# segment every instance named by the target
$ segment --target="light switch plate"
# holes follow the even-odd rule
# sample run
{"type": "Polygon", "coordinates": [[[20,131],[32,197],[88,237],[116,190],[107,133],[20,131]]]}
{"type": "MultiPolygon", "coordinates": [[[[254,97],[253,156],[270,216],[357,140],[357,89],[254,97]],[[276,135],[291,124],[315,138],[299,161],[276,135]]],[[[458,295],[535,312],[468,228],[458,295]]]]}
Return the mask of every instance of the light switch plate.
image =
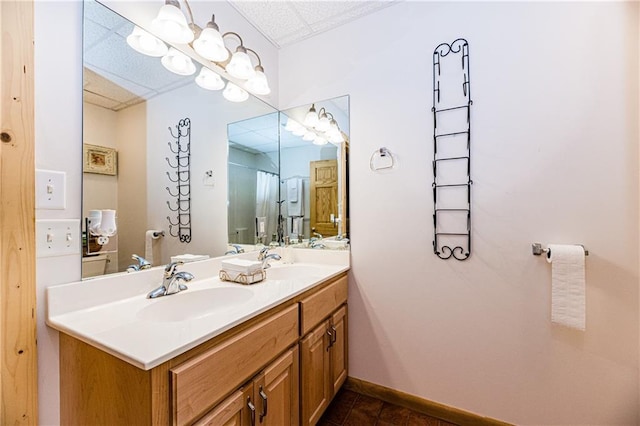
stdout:
{"type": "Polygon", "coordinates": [[[36,209],[66,209],[66,172],[43,170],[36,170],[36,209]]]}
{"type": "Polygon", "coordinates": [[[41,257],[64,256],[62,255],[80,254],[81,249],[80,230],[80,219],[72,219],[70,220],[36,220],[36,256],[41,257]]]}

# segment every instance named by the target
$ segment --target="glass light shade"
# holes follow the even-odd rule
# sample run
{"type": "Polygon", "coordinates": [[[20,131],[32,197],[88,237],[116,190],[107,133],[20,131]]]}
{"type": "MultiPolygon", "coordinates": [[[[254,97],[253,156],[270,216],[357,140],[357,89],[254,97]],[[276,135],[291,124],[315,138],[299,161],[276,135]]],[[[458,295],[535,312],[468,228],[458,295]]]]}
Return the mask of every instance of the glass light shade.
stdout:
{"type": "Polygon", "coordinates": [[[318,135],[313,141],[313,144],[318,145],[325,145],[329,142],[323,137],[318,135]]]}
{"type": "Polygon", "coordinates": [[[168,52],[168,48],[161,40],[137,26],[135,26],[132,32],[126,39],[128,45],[138,52],[148,56],[156,57],[160,57],[164,55],[168,52]]]}
{"type": "Polygon", "coordinates": [[[115,235],[117,230],[115,219],[116,211],[114,210],[102,210],[101,214],[102,218],[101,219],[101,223],[99,229],[99,235],[109,237],[115,235]]]}
{"type": "Polygon", "coordinates": [[[330,127],[330,122],[326,114],[323,114],[318,120],[317,124],[314,127],[318,130],[322,132],[326,132],[330,127]]]}
{"type": "Polygon", "coordinates": [[[193,31],[189,27],[186,19],[180,8],[172,4],[165,4],[160,10],[157,16],[152,22],[152,27],[162,38],[168,42],[183,43],[188,43],[192,41],[194,37],[193,31]]]}
{"type": "Polygon", "coordinates": [[[254,76],[250,78],[245,84],[245,88],[251,92],[258,95],[267,95],[271,93],[266,76],[262,71],[257,70],[254,76]]]}
{"type": "Polygon", "coordinates": [[[102,215],[102,210],[90,210],[88,216],[88,225],[90,234],[95,236],[99,234],[102,215]]]}
{"type": "Polygon", "coordinates": [[[224,44],[223,38],[219,32],[213,28],[208,27],[203,29],[199,37],[194,41],[193,46],[196,52],[203,57],[214,62],[222,62],[227,60],[229,53],[224,44]]]}
{"type": "Polygon", "coordinates": [[[187,56],[181,52],[172,47],[171,47],[166,55],[162,57],[161,62],[164,67],[168,70],[174,73],[181,75],[191,75],[195,73],[196,67],[190,57],[187,56]]]}
{"type": "Polygon", "coordinates": [[[312,105],[312,106],[306,115],[304,119],[303,124],[308,127],[315,127],[317,124],[319,120],[314,105],[312,105]]]}
{"type": "Polygon", "coordinates": [[[292,134],[296,136],[303,136],[307,131],[307,129],[303,126],[301,124],[301,126],[297,128],[292,131],[292,134]]]}
{"type": "Polygon", "coordinates": [[[256,72],[251,63],[249,56],[244,52],[240,51],[236,51],[232,56],[230,62],[226,67],[226,71],[232,76],[236,78],[246,80],[254,76],[256,72]]]}
{"type": "Polygon", "coordinates": [[[333,143],[340,143],[344,142],[344,138],[340,130],[336,128],[330,128],[326,135],[329,141],[333,143]]]}
{"type": "Polygon", "coordinates": [[[316,139],[317,135],[313,132],[306,130],[302,138],[303,140],[308,141],[312,141],[316,139]]]}
{"type": "Polygon", "coordinates": [[[249,95],[245,90],[239,87],[231,82],[228,82],[226,87],[223,92],[223,96],[228,100],[232,102],[242,102],[248,99],[249,95]]]}
{"type": "Polygon", "coordinates": [[[195,82],[201,87],[208,90],[221,90],[225,85],[223,80],[218,74],[206,67],[202,67],[199,75],[195,78],[195,82]]]}

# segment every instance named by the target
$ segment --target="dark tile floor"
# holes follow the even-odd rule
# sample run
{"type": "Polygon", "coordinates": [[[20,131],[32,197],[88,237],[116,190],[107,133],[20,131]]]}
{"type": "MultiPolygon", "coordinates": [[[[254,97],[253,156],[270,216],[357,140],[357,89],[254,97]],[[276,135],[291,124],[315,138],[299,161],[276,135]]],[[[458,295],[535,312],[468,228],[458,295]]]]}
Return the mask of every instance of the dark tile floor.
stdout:
{"type": "Polygon", "coordinates": [[[342,388],[335,397],[318,424],[318,426],[456,426],[450,423],[392,404],[342,388]]]}

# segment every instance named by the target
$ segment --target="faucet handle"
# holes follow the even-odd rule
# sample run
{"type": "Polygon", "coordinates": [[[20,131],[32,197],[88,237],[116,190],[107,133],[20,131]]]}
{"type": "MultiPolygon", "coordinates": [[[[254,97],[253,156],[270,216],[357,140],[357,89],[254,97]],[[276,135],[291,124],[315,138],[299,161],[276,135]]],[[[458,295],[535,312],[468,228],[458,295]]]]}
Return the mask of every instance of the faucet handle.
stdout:
{"type": "Polygon", "coordinates": [[[165,276],[169,276],[173,275],[177,266],[184,264],[184,262],[182,261],[175,261],[177,262],[172,262],[165,266],[165,276]]]}

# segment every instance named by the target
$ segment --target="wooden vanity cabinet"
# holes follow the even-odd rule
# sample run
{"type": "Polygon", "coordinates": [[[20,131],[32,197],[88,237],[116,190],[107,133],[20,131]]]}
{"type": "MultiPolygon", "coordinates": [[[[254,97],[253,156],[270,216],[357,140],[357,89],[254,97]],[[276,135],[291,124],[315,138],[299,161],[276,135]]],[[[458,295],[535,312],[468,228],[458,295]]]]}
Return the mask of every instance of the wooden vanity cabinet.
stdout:
{"type": "Polygon", "coordinates": [[[300,341],[301,374],[301,425],[313,425],[317,423],[334,396],[346,379],[348,370],[347,361],[347,281],[345,277],[336,281],[317,293],[301,301],[301,322],[303,331],[311,329],[300,341]]]}
{"type": "Polygon", "coordinates": [[[144,370],[64,333],[60,333],[60,413],[61,425],[233,425],[252,426],[250,401],[255,410],[255,426],[283,426],[315,423],[347,376],[347,277],[345,273],[316,287],[213,338],[208,341],[149,370],[144,370]]]}
{"type": "Polygon", "coordinates": [[[298,349],[294,346],[266,368],[253,379],[244,385],[194,424],[194,426],[253,426],[259,424],[265,426],[297,426],[299,417],[298,378],[299,363],[298,358],[298,349]]]}

